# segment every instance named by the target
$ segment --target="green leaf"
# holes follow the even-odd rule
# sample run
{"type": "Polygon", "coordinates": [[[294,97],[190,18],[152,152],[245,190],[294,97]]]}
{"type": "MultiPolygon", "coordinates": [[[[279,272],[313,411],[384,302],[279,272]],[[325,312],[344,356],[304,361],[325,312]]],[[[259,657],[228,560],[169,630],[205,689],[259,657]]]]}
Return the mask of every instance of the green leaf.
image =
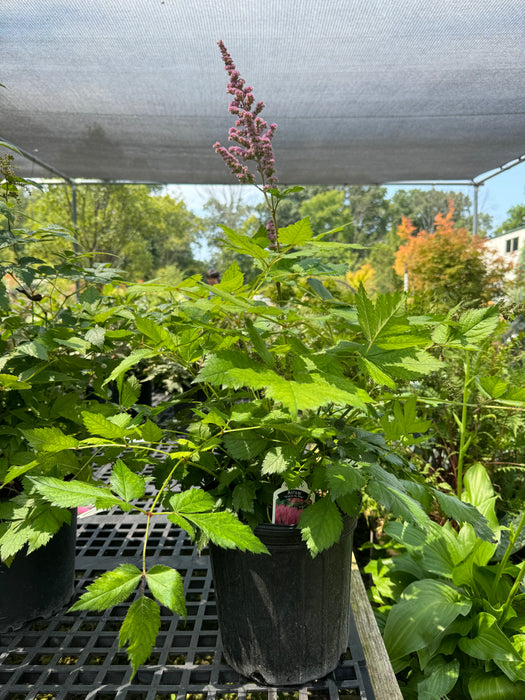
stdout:
{"type": "Polygon", "coordinates": [[[222,225],[221,227],[226,235],[227,247],[241,254],[247,255],[259,260],[265,260],[269,255],[269,251],[256,244],[249,236],[241,235],[226,226],[222,225]]]}
{"type": "Polygon", "coordinates": [[[489,337],[495,330],[499,322],[499,310],[497,306],[478,309],[467,310],[460,318],[459,323],[459,330],[467,343],[474,345],[478,345],[489,337]]]}
{"type": "Polygon", "coordinates": [[[281,245],[286,246],[296,246],[311,241],[314,235],[310,223],[309,217],[306,217],[284,228],[279,228],[278,233],[278,240],[281,245]]]}
{"type": "Polygon", "coordinates": [[[145,349],[140,349],[138,350],[134,350],[128,357],[124,359],[117,365],[104,382],[103,386],[114,380],[118,380],[124,373],[144,359],[153,357],[157,354],[155,350],[145,349]]]}
{"type": "Polygon", "coordinates": [[[525,683],[514,683],[503,675],[499,675],[492,670],[488,672],[477,670],[472,670],[468,682],[468,689],[472,700],[518,700],[525,697],[525,683]]]}
{"type": "Polygon", "coordinates": [[[244,483],[237,484],[234,489],[232,495],[232,504],[235,511],[253,512],[254,508],[253,504],[256,493],[256,485],[252,482],[242,482],[244,483]]]}
{"type": "Polygon", "coordinates": [[[108,439],[117,440],[122,438],[127,432],[125,428],[117,425],[113,422],[109,420],[101,413],[95,413],[87,411],[83,411],[81,414],[85,426],[91,435],[100,436],[108,439]]]}
{"type": "Polygon", "coordinates": [[[106,572],[101,575],[91,584],[87,586],[87,590],[75,604],[70,609],[71,611],[80,610],[90,610],[99,611],[107,609],[123,602],[131,595],[138,585],[142,577],[141,571],[135,566],[129,563],[119,565],[115,570],[106,572]]]}
{"type": "Polygon", "coordinates": [[[224,433],[223,441],[227,451],[234,459],[245,460],[251,460],[260,454],[266,447],[268,442],[253,430],[244,430],[236,432],[224,433]]]}
{"type": "Polygon", "coordinates": [[[174,338],[167,329],[159,325],[146,316],[134,315],[135,323],[138,330],[150,340],[151,340],[156,347],[162,345],[169,349],[175,349],[175,345],[174,338]]]}
{"type": "Polygon", "coordinates": [[[445,697],[455,686],[459,677],[460,663],[458,659],[447,662],[444,657],[437,657],[425,669],[425,679],[417,684],[418,693],[418,700],[434,700],[445,697]]]}
{"type": "Polygon", "coordinates": [[[522,660],[513,645],[504,632],[500,629],[494,616],[486,612],[480,612],[476,619],[476,622],[472,631],[475,636],[458,640],[458,645],[461,650],[470,656],[485,661],[489,660],[518,663],[522,660]]]}
{"type": "Polygon", "coordinates": [[[215,500],[210,494],[200,489],[190,489],[172,495],[169,502],[174,511],[178,513],[196,513],[210,511],[215,507],[215,500]]]}
{"type": "Polygon", "coordinates": [[[288,469],[292,469],[296,463],[295,451],[293,447],[289,446],[282,446],[280,445],[269,450],[266,454],[262,464],[262,474],[278,474],[282,473],[288,469]]]}
{"type": "Polygon", "coordinates": [[[99,348],[103,348],[104,344],[105,336],[105,329],[102,327],[97,325],[92,328],[88,330],[85,336],[85,340],[92,345],[94,345],[99,348]]]}
{"type": "Polygon", "coordinates": [[[53,477],[42,477],[26,477],[33,485],[39,493],[51,503],[55,505],[67,508],[71,508],[81,506],[95,505],[99,508],[104,509],[117,505],[121,505],[122,501],[114,496],[108,487],[98,487],[94,485],[75,480],[68,481],[66,482],[53,477]]]}
{"type": "Polygon", "coordinates": [[[43,345],[37,341],[31,341],[33,342],[24,343],[19,345],[16,350],[16,354],[23,354],[31,356],[39,359],[46,360],[48,359],[48,354],[47,350],[44,345],[43,345]]]}
{"type": "Polygon", "coordinates": [[[269,352],[263,339],[251,320],[247,319],[246,324],[251,340],[258,355],[268,367],[275,367],[275,357],[269,352]]]}
{"type": "Polygon", "coordinates": [[[113,491],[125,501],[129,503],[133,500],[144,497],[146,484],[144,477],[136,474],[129,469],[121,459],[117,459],[110,476],[110,484],[113,491]]]}
{"type": "Polygon", "coordinates": [[[238,549],[255,553],[268,553],[266,547],[254,534],[249,526],[241,523],[233,513],[226,511],[220,512],[187,515],[186,517],[203,532],[205,536],[218,546],[228,549],[238,549]]]}
{"type": "Polygon", "coordinates": [[[474,506],[469,503],[464,503],[454,496],[449,494],[444,494],[436,489],[432,488],[436,500],[446,516],[452,518],[459,523],[467,522],[472,525],[478,537],[483,540],[491,543],[494,539],[494,534],[486,519],[474,506]]]}
{"type": "Polygon", "coordinates": [[[388,616],[383,637],[387,650],[392,661],[424,648],[431,644],[460,615],[467,615],[472,606],[471,601],[467,600],[460,592],[443,582],[437,580],[425,579],[410,584],[402,594],[399,602],[393,605],[388,616]]]}
{"type": "Polygon", "coordinates": [[[22,431],[33,448],[39,451],[50,452],[58,452],[67,449],[73,449],[77,447],[79,443],[74,437],[65,434],[57,427],[48,427],[44,428],[38,428],[22,431]]]}
{"type": "Polygon", "coordinates": [[[120,395],[120,404],[125,407],[128,408],[134,405],[140,397],[140,382],[134,375],[130,375],[123,383],[120,395]]]}
{"type": "Polygon", "coordinates": [[[0,374],[0,386],[7,390],[23,390],[30,389],[32,385],[27,382],[19,380],[16,376],[8,374],[0,374]]]}
{"type": "Polygon", "coordinates": [[[331,462],[326,468],[326,475],[332,498],[337,499],[347,494],[360,489],[365,483],[365,479],[359,471],[359,470],[347,462],[331,462]]]}
{"type": "Polygon", "coordinates": [[[160,609],[156,602],[147,597],[143,596],[132,603],[121,627],[119,635],[119,649],[123,647],[129,642],[127,653],[133,669],[132,677],[151,654],[160,628],[160,609]]]}
{"type": "Polygon", "coordinates": [[[183,579],[179,572],[169,567],[160,565],[154,565],[146,574],[146,580],[152,593],[159,602],[172,611],[185,618],[187,614],[183,589],[183,579]]]}
{"type": "Polygon", "coordinates": [[[328,291],[321,281],[316,278],[310,277],[306,279],[307,283],[320,298],[324,300],[328,300],[333,299],[333,295],[328,291]]]}
{"type": "Polygon", "coordinates": [[[378,464],[367,464],[362,467],[363,471],[371,477],[368,482],[365,488],[368,495],[383,505],[386,509],[391,511],[396,515],[404,519],[414,523],[425,529],[428,522],[428,518],[425,513],[420,504],[413,499],[408,495],[402,482],[394,475],[386,471],[378,464]]]}
{"type": "Polygon", "coordinates": [[[141,431],[142,437],[146,442],[156,443],[160,442],[163,436],[163,432],[161,428],[150,420],[148,419],[145,424],[141,427],[141,431]]]}
{"type": "Polygon", "coordinates": [[[302,538],[306,543],[308,548],[313,556],[333,545],[340,537],[343,527],[342,515],[334,502],[329,497],[324,497],[319,499],[314,503],[306,508],[301,515],[299,522],[299,526],[302,534],[302,538]]]}

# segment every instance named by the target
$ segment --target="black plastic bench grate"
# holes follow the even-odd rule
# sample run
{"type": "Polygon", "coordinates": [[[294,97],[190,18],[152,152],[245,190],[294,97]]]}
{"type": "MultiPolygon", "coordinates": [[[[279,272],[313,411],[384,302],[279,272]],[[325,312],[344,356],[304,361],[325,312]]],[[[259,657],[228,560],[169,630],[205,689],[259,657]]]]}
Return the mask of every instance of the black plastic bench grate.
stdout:
{"type": "MultiPolygon", "coordinates": [[[[85,611],[70,613],[66,611],[47,620],[36,620],[16,632],[0,635],[0,700],[201,700],[335,700],[340,698],[374,700],[363,652],[354,625],[349,644],[349,650],[336,670],[325,678],[300,688],[271,688],[260,686],[242,677],[224,662],[217,621],[213,587],[208,557],[198,555],[185,533],[164,520],[153,518],[148,553],[150,560],[177,568],[184,578],[188,615],[185,621],[164,608],[161,612],[161,628],[154,651],[147,664],[143,665],[130,683],[131,671],[124,652],[118,650],[118,632],[128,606],[123,605],[102,613],[85,611]]],[[[131,515],[91,516],[78,523],[76,597],[98,574],[124,562],[141,563],[144,519],[131,515]]]]}

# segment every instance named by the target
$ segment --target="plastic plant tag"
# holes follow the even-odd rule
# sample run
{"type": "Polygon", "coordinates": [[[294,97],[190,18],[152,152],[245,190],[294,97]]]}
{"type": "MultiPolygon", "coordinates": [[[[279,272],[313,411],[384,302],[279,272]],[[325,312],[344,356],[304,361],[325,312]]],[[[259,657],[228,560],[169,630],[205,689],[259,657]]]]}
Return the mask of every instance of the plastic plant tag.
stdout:
{"type": "Polygon", "coordinates": [[[297,525],[303,510],[315,501],[315,495],[311,493],[307,484],[303,481],[298,488],[289,489],[285,483],[273,493],[272,523],[293,526],[297,525]]]}

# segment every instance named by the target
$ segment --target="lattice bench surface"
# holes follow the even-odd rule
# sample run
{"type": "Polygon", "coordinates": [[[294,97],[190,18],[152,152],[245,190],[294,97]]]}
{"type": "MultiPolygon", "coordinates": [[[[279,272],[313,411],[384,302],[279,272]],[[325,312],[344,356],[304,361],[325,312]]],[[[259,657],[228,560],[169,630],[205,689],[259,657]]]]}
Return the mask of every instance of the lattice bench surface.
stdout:
{"type": "MultiPolygon", "coordinates": [[[[130,682],[131,671],[124,650],[118,650],[118,631],[126,613],[127,605],[121,605],[103,613],[83,611],[70,613],[65,610],[49,619],[31,622],[16,632],[0,635],[0,700],[11,700],[209,700],[335,700],[340,698],[374,700],[363,651],[353,621],[348,650],[335,671],[324,678],[299,688],[270,688],[261,686],[241,676],[227,665],[223,658],[209,560],[205,553],[199,556],[185,532],[162,519],[152,518],[147,554],[149,561],[176,567],[183,577],[188,615],[186,621],[165,609],[161,609],[161,629],[152,655],[130,682]]],[[[124,562],[133,563],[140,567],[145,521],[133,515],[93,515],[80,521],[78,527],[75,598],[98,575],[124,562]]]]}

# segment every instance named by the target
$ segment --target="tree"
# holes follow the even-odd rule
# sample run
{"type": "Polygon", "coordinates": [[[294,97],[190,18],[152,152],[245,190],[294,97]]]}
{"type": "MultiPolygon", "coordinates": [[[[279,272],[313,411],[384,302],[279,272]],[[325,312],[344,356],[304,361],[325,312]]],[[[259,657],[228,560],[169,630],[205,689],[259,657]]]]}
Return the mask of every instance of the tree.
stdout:
{"type": "MultiPolygon", "coordinates": [[[[155,276],[159,268],[175,264],[182,272],[192,274],[199,265],[194,259],[191,247],[201,229],[199,219],[187,210],[182,200],[175,200],[168,196],[157,196],[157,190],[143,185],[108,185],[80,185],[76,187],[77,217],[75,229],[79,247],[86,256],[86,265],[92,265],[96,262],[107,262],[126,270],[130,279],[147,279],[155,276]]],[[[27,213],[46,224],[56,224],[72,228],[72,212],[71,191],[68,186],[52,186],[42,193],[33,194],[27,206],[27,213]]],[[[54,251],[48,249],[42,253],[48,255],[54,251]]]]}
{"type": "Polygon", "coordinates": [[[386,196],[386,188],[377,186],[361,186],[353,185],[344,187],[345,196],[348,202],[354,226],[354,242],[364,245],[371,245],[376,242],[383,241],[391,227],[391,208],[390,203],[386,196]]]}
{"type": "Polygon", "coordinates": [[[460,303],[466,306],[477,306],[481,303],[486,303],[504,294],[504,280],[511,266],[490,252],[484,239],[478,236],[473,236],[464,228],[455,228],[453,219],[454,209],[451,203],[447,215],[437,213],[431,231],[420,230],[405,216],[397,231],[403,242],[395,255],[395,271],[402,278],[408,272],[409,288],[417,305],[445,311],[460,303]]]}
{"type": "Polygon", "coordinates": [[[510,208],[507,213],[507,218],[500,227],[496,229],[495,234],[499,234],[519,228],[525,227],[525,204],[521,204],[510,208]]]}

